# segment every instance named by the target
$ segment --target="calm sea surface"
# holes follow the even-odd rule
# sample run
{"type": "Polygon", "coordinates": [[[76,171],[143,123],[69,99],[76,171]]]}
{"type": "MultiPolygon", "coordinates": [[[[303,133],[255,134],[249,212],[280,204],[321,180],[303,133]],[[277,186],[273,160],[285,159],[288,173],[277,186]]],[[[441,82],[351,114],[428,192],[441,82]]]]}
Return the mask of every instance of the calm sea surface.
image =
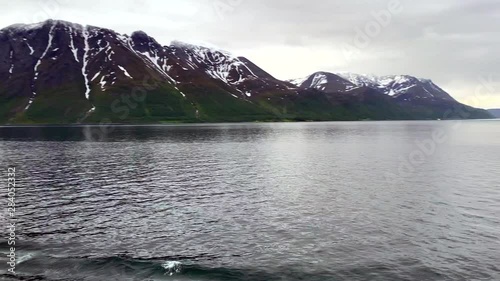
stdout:
{"type": "MultiPolygon", "coordinates": [[[[178,126],[120,126],[102,130],[98,127],[0,127],[0,149],[3,211],[6,207],[7,165],[16,167],[17,278],[6,276],[8,246],[4,238],[1,243],[0,280],[242,280],[263,281],[286,280],[500,280],[500,121],[430,121],[426,122],[377,122],[222,124],[178,126]]],[[[9,219],[2,210],[0,225],[5,226],[9,219]]],[[[2,227],[0,234],[8,235],[7,227],[2,227]]]]}

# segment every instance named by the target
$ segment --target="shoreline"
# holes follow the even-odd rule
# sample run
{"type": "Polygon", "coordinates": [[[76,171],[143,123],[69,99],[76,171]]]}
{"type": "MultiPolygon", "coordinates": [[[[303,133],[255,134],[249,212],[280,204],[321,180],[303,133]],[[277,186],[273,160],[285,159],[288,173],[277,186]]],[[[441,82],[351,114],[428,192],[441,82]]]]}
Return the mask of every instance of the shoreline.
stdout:
{"type": "Polygon", "coordinates": [[[154,123],[80,123],[82,124],[74,123],[60,123],[62,124],[54,123],[14,124],[0,124],[0,128],[19,127],[102,127],[120,126],[127,127],[156,126],[160,127],[165,126],[189,126],[212,125],[219,125],[226,124],[230,125],[249,124],[281,124],[304,123],[347,123],[364,122],[368,123],[379,122],[436,122],[465,121],[491,121],[500,120],[500,118],[492,118],[488,119],[457,119],[435,120],[426,119],[418,120],[342,120],[320,121],[242,121],[240,122],[236,121],[232,122],[228,121],[214,122],[176,122],[154,123]]]}

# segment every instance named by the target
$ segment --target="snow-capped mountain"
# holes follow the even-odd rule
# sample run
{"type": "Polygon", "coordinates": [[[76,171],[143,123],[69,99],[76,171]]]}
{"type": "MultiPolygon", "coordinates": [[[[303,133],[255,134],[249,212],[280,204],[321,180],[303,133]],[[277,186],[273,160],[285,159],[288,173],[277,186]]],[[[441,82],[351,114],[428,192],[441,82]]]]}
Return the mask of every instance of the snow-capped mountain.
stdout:
{"type": "Polygon", "coordinates": [[[287,81],[299,87],[304,88],[311,88],[315,89],[329,93],[333,93],[344,92],[356,87],[356,84],[352,83],[349,81],[339,76],[332,73],[324,72],[318,72],[306,77],[297,79],[289,80],[287,81]]]}
{"type": "Polygon", "coordinates": [[[4,80],[10,80],[17,73],[32,73],[31,86],[32,102],[35,98],[39,87],[38,76],[44,73],[53,66],[63,62],[68,66],[78,68],[85,87],[84,95],[87,100],[98,85],[101,91],[117,86],[121,82],[126,84],[127,79],[144,78],[144,67],[153,72],[155,77],[164,79],[173,85],[187,81],[184,73],[195,71],[204,73],[206,77],[218,80],[231,87],[242,99],[265,89],[262,85],[256,89],[252,82],[257,81],[262,84],[285,90],[291,86],[274,78],[243,57],[236,57],[227,52],[173,41],[171,46],[163,46],[142,31],[134,32],[131,36],[119,34],[109,29],[80,25],[62,21],[49,20],[43,23],[31,25],[14,25],[0,30],[1,49],[0,72],[4,80]]]}
{"type": "MultiPolygon", "coordinates": [[[[355,90],[361,83],[351,82],[337,75],[323,72],[304,79],[298,86],[286,81],[280,81],[244,57],[236,56],[222,50],[179,42],[173,42],[167,46],[162,45],[142,31],[135,32],[130,35],[120,34],[110,29],[76,24],[63,21],[50,20],[37,24],[28,25],[16,24],[0,30],[0,123],[62,123],[114,121],[119,122],[202,121],[306,120],[337,120],[417,118],[428,118],[428,112],[415,111],[415,116],[402,116],[398,103],[370,94],[368,106],[365,93],[349,95],[335,95],[330,93],[355,90]],[[379,112],[374,103],[383,104],[384,112],[379,112]]],[[[421,81],[414,87],[403,81],[388,82],[377,86],[386,85],[397,92],[394,96],[400,96],[422,88],[435,96],[443,95],[431,82],[421,81]]]]}
{"type": "Polygon", "coordinates": [[[167,48],[171,54],[180,60],[180,65],[184,64],[184,70],[201,70],[213,79],[218,80],[231,87],[238,92],[238,95],[249,97],[269,90],[280,91],[296,90],[298,88],[276,79],[244,57],[238,57],[233,55],[228,52],[211,48],[175,41],[167,48]]]}
{"type": "Polygon", "coordinates": [[[449,94],[428,79],[422,79],[407,75],[394,75],[384,76],[364,75],[349,73],[338,73],[338,75],[358,86],[364,86],[377,89],[390,96],[400,99],[408,100],[409,101],[419,99],[446,100],[444,101],[455,101],[449,94]]]}
{"type": "Polygon", "coordinates": [[[410,101],[415,100],[426,99],[438,101],[455,101],[450,95],[431,81],[427,79],[421,79],[407,75],[397,75],[383,76],[367,75],[343,72],[335,74],[326,72],[317,72],[305,78],[290,80],[288,81],[302,88],[312,88],[330,93],[341,93],[348,92],[357,87],[366,87],[375,89],[387,95],[400,100],[410,101]]]}
{"type": "Polygon", "coordinates": [[[0,30],[0,90],[0,96],[16,100],[11,102],[8,115],[13,117],[29,113],[33,104],[47,102],[48,92],[66,93],[64,99],[76,99],[63,112],[70,115],[75,111],[87,110],[84,117],[95,112],[97,100],[110,97],[102,94],[107,92],[111,96],[126,89],[143,88],[146,80],[150,84],[166,87],[176,99],[186,99],[182,103],[187,103],[192,107],[190,111],[197,112],[195,98],[205,92],[213,92],[231,99],[238,99],[244,102],[256,96],[264,95],[270,92],[284,94],[296,94],[298,87],[276,79],[244,57],[238,57],[224,51],[174,41],[170,46],[163,46],[144,32],[138,31],[128,35],[120,34],[105,28],[81,25],[63,21],[49,20],[41,23],[28,25],[16,24],[0,30]]]}

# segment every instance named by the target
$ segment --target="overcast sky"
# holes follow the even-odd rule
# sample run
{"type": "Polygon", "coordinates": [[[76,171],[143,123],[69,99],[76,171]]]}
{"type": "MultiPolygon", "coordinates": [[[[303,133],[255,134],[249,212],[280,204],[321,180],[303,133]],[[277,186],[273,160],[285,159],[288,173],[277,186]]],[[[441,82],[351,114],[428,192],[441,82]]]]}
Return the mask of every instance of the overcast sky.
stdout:
{"type": "Polygon", "coordinates": [[[12,1],[0,0],[1,13],[0,26],[4,27],[16,23],[32,23],[51,18],[110,28],[127,35],[136,30],[143,30],[165,46],[174,40],[214,45],[238,55],[245,56],[276,77],[282,79],[302,77],[317,71],[339,72],[344,71],[379,75],[396,74],[407,74],[431,79],[461,101],[473,106],[487,108],[500,107],[500,77],[498,69],[500,62],[500,1],[496,0],[342,0],[143,0],[104,1],[100,0],[20,0],[12,1]]]}

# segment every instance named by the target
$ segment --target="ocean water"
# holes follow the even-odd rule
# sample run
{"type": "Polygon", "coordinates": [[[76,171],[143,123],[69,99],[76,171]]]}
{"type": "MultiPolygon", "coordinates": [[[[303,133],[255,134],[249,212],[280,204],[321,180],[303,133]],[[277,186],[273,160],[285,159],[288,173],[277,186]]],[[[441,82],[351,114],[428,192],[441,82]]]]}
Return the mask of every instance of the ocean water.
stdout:
{"type": "MultiPolygon", "coordinates": [[[[94,126],[58,127],[0,127],[1,178],[6,188],[7,166],[16,167],[16,233],[17,277],[6,274],[8,246],[4,239],[0,245],[0,280],[298,280],[500,280],[500,121],[488,121],[360,122],[234,124],[214,124],[171,126],[120,126],[103,129],[94,126]]],[[[6,226],[9,218],[3,213],[0,224],[6,226]]],[[[6,227],[0,230],[3,237],[8,235],[6,227]]]]}

